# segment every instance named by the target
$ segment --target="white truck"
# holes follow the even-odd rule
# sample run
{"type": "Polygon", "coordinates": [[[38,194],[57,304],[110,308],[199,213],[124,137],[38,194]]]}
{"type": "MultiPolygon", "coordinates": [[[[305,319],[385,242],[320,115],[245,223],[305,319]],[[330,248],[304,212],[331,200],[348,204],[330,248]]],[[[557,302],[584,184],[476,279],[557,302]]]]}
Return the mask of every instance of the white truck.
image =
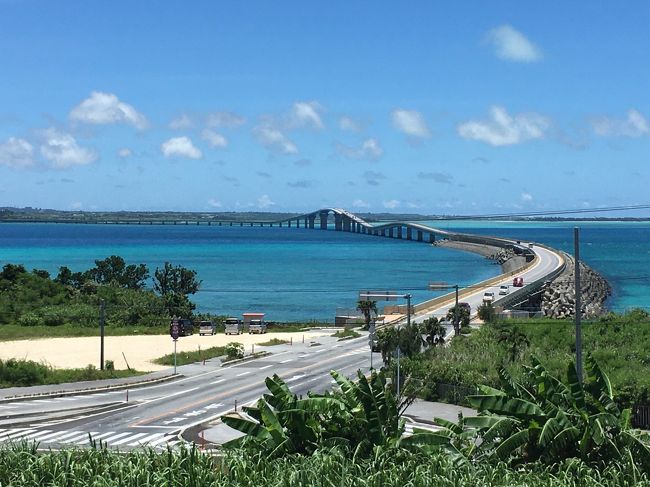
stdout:
{"type": "Polygon", "coordinates": [[[225,323],[224,321],[225,327],[225,335],[231,335],[233,334],[238,335],[244,332],[244,325],[239,319],[235,318],[226,318],[225,323]]]}

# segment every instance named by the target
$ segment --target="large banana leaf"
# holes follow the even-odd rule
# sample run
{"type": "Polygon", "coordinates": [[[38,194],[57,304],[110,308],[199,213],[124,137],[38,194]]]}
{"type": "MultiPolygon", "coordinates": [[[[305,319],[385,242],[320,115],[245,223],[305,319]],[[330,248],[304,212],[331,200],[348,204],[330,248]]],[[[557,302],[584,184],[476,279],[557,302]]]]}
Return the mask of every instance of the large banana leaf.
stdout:
{"type": "Polygon", "coordinates": [[[566,457],[574,456],[576,452],[576,446],[580,437],[580,430],[579,430],[573,426],[569,426],[556,433],[552,439],[545,442],[546,447],[541,456],[547,463],[555,463],[566,457]]]}
{"type": "Polygon", "coordinates": [[[588,380],[592,389],[591,393],[594,397],[598,398],[601,394],[605,394],[609,399],[613,400],[613,394],[610,380],[606,374],[602,370],[591,353],[587,354],[585,363],[588,380]]]}
{"type": "Polygon", "coordinates": [[[529,438],[529,433],[528,429],[523,429],[505,439],[495,450],[495,453],[499,459],[503,460],[507,460],[517,449],[523,446],[528,442],[529,438]]]}
{"type": "Polygon", "coordinates": [[[269,433],[263,426],[258,423],[235,416],[222,416],[221,418],[224,424],[245,434],[254,437],[265,439],[270,437],[269,433]]]}
{"type": "Polygon", "coordinates": [[[472,406],[480,411],[488,411],[492,413],[517,417],[522,418],[539,420],[544,421],[546,416],[543,410],[535,403],[515,397],[511,398],[506,396],[495,395],[476,395],[472,396],[468,396],[468,400],[472,406]]]}

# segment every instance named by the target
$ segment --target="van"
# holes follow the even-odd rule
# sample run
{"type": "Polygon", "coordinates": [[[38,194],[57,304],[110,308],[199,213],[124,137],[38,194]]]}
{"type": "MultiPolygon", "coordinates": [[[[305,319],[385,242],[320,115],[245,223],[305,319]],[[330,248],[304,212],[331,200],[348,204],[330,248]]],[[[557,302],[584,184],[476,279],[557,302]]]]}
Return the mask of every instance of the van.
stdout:
{"type": "Polygon", "coordinates": [[[513,287],[523,287],[523,277],[518,276],[513,278],[513,287]]]}
{"type": "Polygon", "coordinates": [[[199,324],[199,332],[200,336],[207,335],[207,334],[212,335],[216,334],[216,325],[211,321],[200,321],[199,324]]]}
{"type": "Polygon", "coordinates": [[[225,334],[228,335],[234,335],[232,334],[238,335],[243,333],[243,325],[238,318],[227,318],[224,323],[225,325],[225,334]]]}
{"type": "Polygon", "coordinates": [[[267,331],[267,327],[266,323],[262,320],[258,319],[251,319],[249,325],[249,334],[265,334],[267,331]]]}
{"type": "MultiPolygon", "coordinates": [[[[192,320],[188,319],[178,319],[177,322],[178,322],[179,336],[185,336],[192,335],[193,333],[194,324],[192,320]]],[[[170,335],[171,333],[171,329],[173,321],[170,324],[170,335]]]]}

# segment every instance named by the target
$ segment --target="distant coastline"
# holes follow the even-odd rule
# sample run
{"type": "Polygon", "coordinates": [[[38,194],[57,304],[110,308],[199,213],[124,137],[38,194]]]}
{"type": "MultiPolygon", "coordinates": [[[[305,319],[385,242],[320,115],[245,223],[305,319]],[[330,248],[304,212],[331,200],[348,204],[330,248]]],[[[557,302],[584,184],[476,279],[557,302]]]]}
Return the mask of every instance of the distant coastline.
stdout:
{"type": "MultiPolygon", "coordinates": [[[[0,207],[0,223],[46,223],[50,222],[55,223],[87,223],[111,221],[124,222],[157,222],[161,221],[194,222],[203,222],[207,223],[211,221],[234,222],[273,222],[297,216],[302,213],[270,212],[202,212],[158,211],[96,211],[62,210],[31,208],[0,207]]],[[[561,222],[565,221],[622,222],[650,222],[650,217],[582,217],[534,216],[527,217],[517,216],[506,217],[500,216],[483,217],[479,216],[434,215],[391,213],[356,213],[368,222],[405,221],[453,221],[472,220],[526,222],[561,222]]]]}

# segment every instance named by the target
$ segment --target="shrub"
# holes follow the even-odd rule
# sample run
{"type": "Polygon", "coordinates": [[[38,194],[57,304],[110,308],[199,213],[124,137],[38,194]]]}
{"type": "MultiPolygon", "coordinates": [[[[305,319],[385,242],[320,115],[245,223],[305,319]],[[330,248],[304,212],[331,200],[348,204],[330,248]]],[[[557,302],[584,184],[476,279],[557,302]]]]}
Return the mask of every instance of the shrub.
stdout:
{"type": "Polygon", "coordinates": [[[226,355],[228,360],[238,359],[244,357],[244,344],[237,342],[231,342],[226,345],[225,351],[226,349],[226,355]]]}
{"type": "Polygon", "coordinates": [[[496,317],[496,312],[494,306],[490,303],[482,303],[477,309],[477,314],[479,318],[483,321],[487,323],[491,323],[495,321],[496,317]]]}

